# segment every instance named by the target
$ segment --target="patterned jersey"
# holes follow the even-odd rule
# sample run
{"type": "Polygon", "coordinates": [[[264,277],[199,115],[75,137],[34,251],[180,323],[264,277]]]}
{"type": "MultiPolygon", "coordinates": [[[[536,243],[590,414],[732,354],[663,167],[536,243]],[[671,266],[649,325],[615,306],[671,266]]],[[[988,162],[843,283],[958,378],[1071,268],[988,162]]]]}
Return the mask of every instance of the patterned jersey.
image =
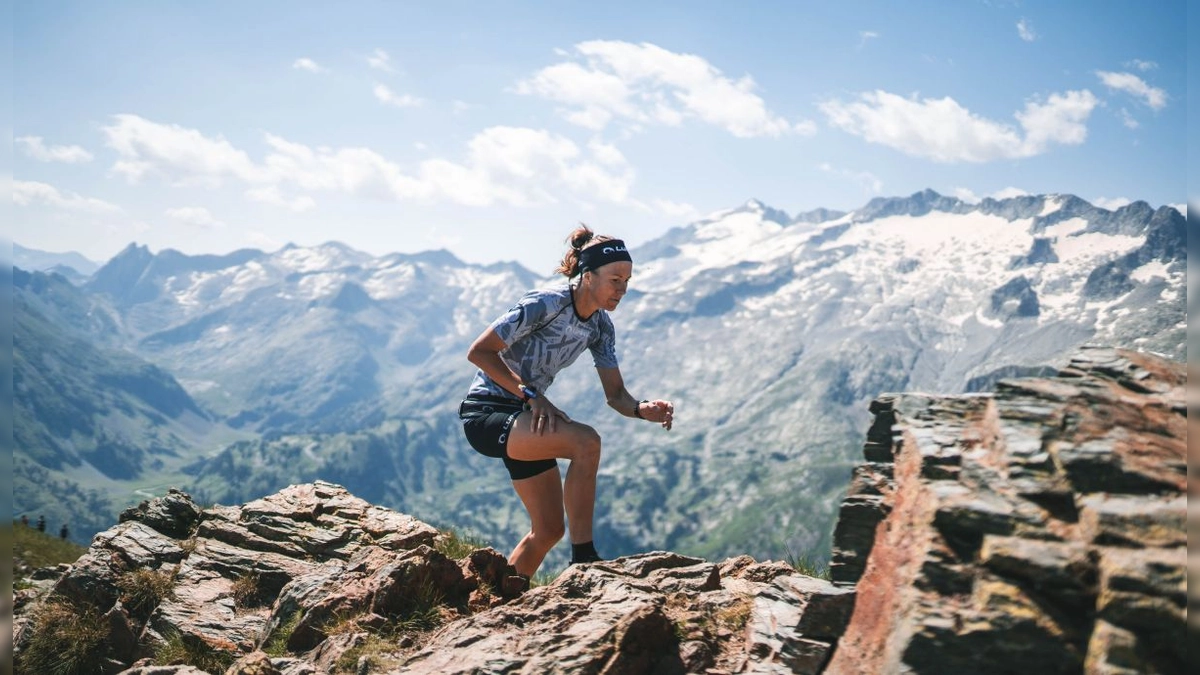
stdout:
{"type": "MultiPolygon", "coordinates": [[[[499,353],[503,361],[529,386],[540,392],[548,390],[558,372],[572,364],[585,349],[590,349],[596,368],[616,368],[618,364],[615,347],[615,329],[606,311],[598,310],[585,321],[574,311],[572,290],[568,283],[558,287],[530,291],[513,307],[489,325],[508,347],[499,353]]],[[[480,369],[469,388],[468,396],[486,395],[508,397],[514,396],[498,385],[480,369]]]]}

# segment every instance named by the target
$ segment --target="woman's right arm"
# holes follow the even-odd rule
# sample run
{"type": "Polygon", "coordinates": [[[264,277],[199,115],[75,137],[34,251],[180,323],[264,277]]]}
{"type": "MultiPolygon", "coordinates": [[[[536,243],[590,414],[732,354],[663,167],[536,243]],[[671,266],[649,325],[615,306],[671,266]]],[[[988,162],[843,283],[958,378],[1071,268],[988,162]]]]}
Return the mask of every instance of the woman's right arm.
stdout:
{"type": "Polygon", "coordinates": [[[470,362],[484,372],[494,382],[519,398],[523,397],[519,387],[522,382],[516,373],[512,371],[499,355],[507,346],[494,329],[488,328],[473,342],[468,351],[467,357],[470,362]]]}
{"type": "MultiPolygon", "coordinates": [[[[520,388],[523,382],[502,359],[499,354],[507,346],[494,329],[488,328],[474,341],[468,351],[468,360],[479,368],[494,382],[519,398],[525,398],[520,388]]],[[[569,416],[558,408],[540,391],[537,397],[527,402],[531,411],[530,420],[530,430],[536,433],[547,431],[555,432],[558,418],[571,423],[569,416]],[[548,424],[538,428],[538,420],[544,417],[548,424]]]]}

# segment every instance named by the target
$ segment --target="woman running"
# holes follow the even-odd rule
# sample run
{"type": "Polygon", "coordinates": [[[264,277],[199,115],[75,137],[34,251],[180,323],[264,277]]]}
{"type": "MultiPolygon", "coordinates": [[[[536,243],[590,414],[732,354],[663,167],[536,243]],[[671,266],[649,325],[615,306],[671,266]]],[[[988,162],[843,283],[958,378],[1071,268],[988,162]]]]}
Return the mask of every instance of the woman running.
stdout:
{"type": "Polygon", "coordinates": [[[609,317],[626,293],[632,272],[632,260],[622,240],[595,234],[584,225],[569,236],[570,246],[557,271],[568,278],[564,285],[528,292],[517,304],[494,321],[471,345],[467,359],[479,369],[459,410],[467,440],[481,455],[502,458],[532,523],[529,531],[512,551],[508,562],[525,578],[533,577],[547,553],[564,536],[564,507],[572,541],[572,564],[602,561],[594,546],[592,532],[597,474],[602,440],[594,428],[573,420],[546,395],[557,373],[574,361],[586,349],[590,350],[609,406],[625,416],[657,423],[669,431],[673,421],[673,404],[665,400],[638,400],[627,391],[617,362],[614,327],[609,317]],[[560,482],[557,460],[571,460],[564,481],[560,482]]]}

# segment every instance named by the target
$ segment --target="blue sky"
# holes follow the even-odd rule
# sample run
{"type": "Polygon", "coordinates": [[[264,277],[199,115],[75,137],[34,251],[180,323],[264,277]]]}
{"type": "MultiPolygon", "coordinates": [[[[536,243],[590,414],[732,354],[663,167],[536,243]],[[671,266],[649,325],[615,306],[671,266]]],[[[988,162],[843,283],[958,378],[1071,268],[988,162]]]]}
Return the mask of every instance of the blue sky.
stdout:
{"type": "Polygon", "coordinates": [[[1072,193],[1106,207],[1140,199],[1156,206],[1186,202],[1186,5],[1183,1],[1023,2],[998,0],[815,2],[252,2],[17,2],[12,5],[12,110],[13,242],[50,251],[74,250],[103,261],[132,241],[196,254],[337,240],[375,254],[447,248],[469,262],[516,260],[541,273],[552,269],[570,229],[579,221],[636,245],[696,218],[755,198],[792,214],[821,207],[851,210],[878,196],[906,195],[926,188],[972,200],[1021,193],[1072,193]]]}

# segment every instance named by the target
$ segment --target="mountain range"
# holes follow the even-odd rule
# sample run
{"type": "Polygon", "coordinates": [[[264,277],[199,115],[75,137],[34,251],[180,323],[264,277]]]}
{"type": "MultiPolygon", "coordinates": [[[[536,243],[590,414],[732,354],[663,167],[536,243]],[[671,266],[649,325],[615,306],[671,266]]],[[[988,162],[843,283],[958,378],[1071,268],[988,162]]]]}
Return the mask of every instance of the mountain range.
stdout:
{"type": "MultiPolygon", "coordinates": [[[[635,270],[629,293],[614,315],[623,374],[635,397],[673,399],[677,413],[671,433],[611,414],[590,367],[577,365],[560,375],[549,395],[574,418],[596,426],[604,438],[596,540],[607,555],[662,548],[708,557],[749,553],[762,559],[803,551],[826,557],[834,518],[869,417],[866,403],[883,392],[906,390],[949,394],[989,389],[1001,377],[1049,372],[1084,343],[1095,342],[1185,358],[1186,241],[1184,216],[1173,207],[1153,208],[1141,201],[1110,211],[1069,195],[1037,195],[969,203],[927,190],[907,197],[875,199],[851,213],[822,210],[792,216],[755,200],[677,228],[633,250],[635,270]]],[[[292,483],[324,478],[344,485],[354,493],[436,524],[464,528],[507,548],[528,524],[501,470],[465,446],[454,412],[474,372],[465,359],[466,347],[485,326],[530,287],[554,282],[515,264],[470,265],[443,251],[376,257],[334,243],[201,257],[131,245],[75,286],[50,273],[16,288],[14,310],[19,326],[23,312],[92,346],[161,386],[153,396],[141,383],[121,396],[150,405],[161,398],[177,402],[162,424],[192,425],[172,454],[143,448],[139,461],[161,461],[157,476],[174,475],[202,502],[239,503],[292,483]],[[86,311],[48,312],[47,288],[86,311]]],[[[86,487],[86,477],[51,464],[55,417],[18,404],[17,423],[48,432],[23,436],[17,447],[17,480],[33,471],[86,487]]],[[[15,345],[17,377],[33,382],[42,352],[77,348],[26,338],[15,345]]],[[[75,453],[81,464],[104,475],[110,500],[128,492],[129,476],[104,474],[95,454],[75,453]]],[[[14,492],[15,511],[28,510],[28,494],[14,492]]],[[[92,377],[99,397],[114,380],[92,377]]],[[[92,370],[71,365],[63,379],[92,370]]],[[[114,409],[108,400],[91,413],[114,409]]]]}

